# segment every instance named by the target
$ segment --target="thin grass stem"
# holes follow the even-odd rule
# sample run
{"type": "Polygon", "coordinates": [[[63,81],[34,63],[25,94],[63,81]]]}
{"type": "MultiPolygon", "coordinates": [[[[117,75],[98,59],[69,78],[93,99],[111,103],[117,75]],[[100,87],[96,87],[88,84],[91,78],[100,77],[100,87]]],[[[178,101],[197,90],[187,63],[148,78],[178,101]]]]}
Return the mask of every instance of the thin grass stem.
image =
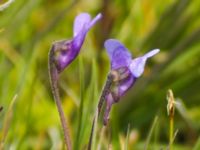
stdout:
{"type": "Polygon", "coordinates": [[[91,131],[90,136],[88,147],[88,150],[94,149],[95,145],[94,147],[93,141],[93,137],[94,139],[96,134],[95,133],[97,127],[97,123],[98,119],[97,121],[98,117],[98,109],[95,114],[95,116],[93,120],[92,127],[91,131]]]}
{"type": "Polygon", "coordinates": [[[129,139],[130,129],[130,124],[128,124],[127,132],[126,139],[124,147],[124,150],[128,150],[129,139]]]}
{"type": "Polygon", "coordinates": [[[107,80],[103,88],[102,93],[99,100],[98,105],[98,115],[100,115],[103,104],[105,100],[105,96],[109,93],[110,88],[112,84],[113,78],[112,74],[109,73],[107,77],[107,80]]]}
{"type": "Polygon", "coordinates": [[[8,132],[10,128],[11,122],[13,115],[13,108],[16,100],[18,96],[17,93],[13,98],[8,108],[8,110],[5,116],[2,133],[2,136],[0,140],[0,150],[4,149],[4,145],[6,138],[8,134],[8,132]]]}
{"type": "Polygon", "coordinates": [[[174,117],[172,116],[170,116],[169,127],[169,143],[170,141],[169,145],[169,149],[172,150],[173,148],[173,140],[174,134],[173,136],[174,130],[174,117]]]}
{"type": "Polygon", "coordinates": [[[167,106],[167,110],[169,117],[169,150],[172,150],[173,148],[174,128],[174,117],[175,105],[174,107],[175,103],[175,102],[172,90],[170,88],[167,93],[167,99],[168,103],[167,106]]]}
{"type": "Polygon", "coordinates": [[[199,150],[200,148],[200,135],[193,149],[194,150],[199,150]]]}
{"type": "Polygon", "coordinates": [[[144,150],[147,150],[148,147],[150,142],[151,136],[152,138],[153,131],[155,127],[158,120],[158,118],[159,117],[155,116],[154,120],[148,135],[146,141],[145,145],[144,150]]]}
{"type": "Polygon", "coordinates": [[[85,92],[84,89],[85,85],[84,84],[84,75],[83,60],[81,56],[79,59],[79,71],[80,77],[79,75],[80,85],[80,99],[79,112],[78,125],[76,137],[75,146],[75,150],[77,150],[80,146],[80,139],[82,131],[83,120],[83,116],[84,102],[84,95],[85,97],[84,92],[85,92]]]}
{"type": "Polygon", "coordinates": [[[8,0],[8,1],[1,5],[0,6],[0,11],[2,11],[11,5],[15,0],[8,0]]]}
{"type": "Polygon", "coordinates": [[[91,150],[92,146],[92,142],[94,131],[94,126],[95,128],[100,114],[101,112],[102,107],[105,100],[105,97],[109,91],[110,87],[112,83],[113,77],[110,73],[107,78],[106,84],[104,85],[101,96],[100,96],[97,108],[97,112],[96,112],[93,120],[92,127],[89,140],[88,146],[88,150],[91,150]]]}
{"type": "Polygon", "coordinates": [[[100,131],[100,138],[98,143],[97,150],[101,150],[101,147],[103,138],[106,128],[107,127],[103,126],[100,131]]]}

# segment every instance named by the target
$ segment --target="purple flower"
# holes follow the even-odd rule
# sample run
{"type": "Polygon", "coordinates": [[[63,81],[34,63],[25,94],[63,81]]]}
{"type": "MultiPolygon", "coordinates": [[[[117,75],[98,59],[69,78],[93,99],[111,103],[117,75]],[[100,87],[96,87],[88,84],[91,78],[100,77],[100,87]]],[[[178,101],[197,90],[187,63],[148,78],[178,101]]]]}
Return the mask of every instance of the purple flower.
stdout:
{"type": "Polygon", "coordinates": [[[76,17],[74,23],[73,34],[73,38],[70,40],[66,40],[58,41],[54,43],[52,49],[54,52],[54,61],[58,72],[61,72],[75,59],[79,52],[84,41],[86,35],[89,30],[97,21],[101,19],[102,15],[100,14],[98,14],[95,18],[91,20],[91,18],[89,14],[85,13],[82,13],[76,17]]]}
{"type": "Polygon", "coordinates": [[[105,96],[106,102],[106,108],[104,116],[104,124],[106,125],[108,121],[109,114],[112,104],[113,104],[119,101],[122,96],[131,88],[137,79],[141,76],[144,71],[145,64],[148,58],[152,57],[153,56],[159,52],[159,48],[151,51],[140,57],[133,59],[132,58],[131,54],[128,50],[128,49],[123,46],[119,41],[112,39],[108,39],[110,40],[105,41],[104,45],[107,51],[111,61],[111,70],[109,74],[112,78],[112,82],[110,86],[108,91],[105,96]]]}
{"type": "Polygon", "coordinates": [[[48,60],[49,66],[49,72],[50,80],[52,91],[57,108],[59,113],[60,119],[64,133],[65,141],[68,150],[72,149],[70,136],[69,133],[63,109],[61,104],[58,85],[59,75],[76,57],[78,54],[84,41],[86,35],[89,30],[102,16],[101,14],[98,14],[92,21],[90,15],[86,13],[82,13],[76,17],[74,22],[73,37],[71,40],[64,40],[53,43],[53,45],[49,52],[49,56],[48,60]]]}

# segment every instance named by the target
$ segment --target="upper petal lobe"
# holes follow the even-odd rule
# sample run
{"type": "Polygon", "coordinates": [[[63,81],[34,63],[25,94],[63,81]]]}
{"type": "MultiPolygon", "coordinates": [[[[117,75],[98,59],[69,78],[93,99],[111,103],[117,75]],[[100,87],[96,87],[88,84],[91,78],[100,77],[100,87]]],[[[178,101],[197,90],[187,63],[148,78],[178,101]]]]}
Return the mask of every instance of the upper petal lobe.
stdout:
{"type": "Polygon", "coordinates": [[[119,41],[112,39],[108,39],[110,40],[107,40],[104,44],[105,47],[111,60],[111,68],[114,69],[121,68],[119,67],[129,66],[129,64],[131,61],[131,55],[129,51],[125,48],[123,44],[122,45],[119,41]]]}

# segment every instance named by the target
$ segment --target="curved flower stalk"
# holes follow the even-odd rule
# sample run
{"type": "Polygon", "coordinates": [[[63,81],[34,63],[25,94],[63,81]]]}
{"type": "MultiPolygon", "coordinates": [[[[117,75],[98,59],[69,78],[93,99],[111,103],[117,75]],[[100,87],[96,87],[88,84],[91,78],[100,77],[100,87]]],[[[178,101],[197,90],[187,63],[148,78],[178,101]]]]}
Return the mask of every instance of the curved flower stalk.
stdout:
{"type": "Polygon", "coordinates": [[[104,98],[106,101],[106,108],[104,116],[104,125],[108,124],[109,115],[111,108],[113,104],[118,102],[123,95],[132,87],[137,79],[141,76],[144,71],[145,64],[148,58],[152,57],[153,56],[159,52],[159,48],[151,51],[140,57],[139,57],[132,59],[131,53],[118,41],[113,39],[108,39],[110,40],[105,41],[104,45],[111,61],[111,69],[107,79],[106,85],[103,91],[102,96],[100,99],[99,106],[98,105],[99,109],[100,112],[101,108],[104,98]]]}
{"type": "Polygon", "coordinates": [[[49,73],[52,91],[57,108],[59,113],[60,119],[64,133],[65,142],[68,150],[72,150],[71,141],[69,133],[68,128],[64,114],[61,104],[59,92],[58,87],[59,74],[76,58],[79,53],[87,33],[89,30],[102,16],[101,14],[98,14],[95,18],[91,20],[91,18],[89,14],[85,13],[82,13],[76,17],[74,23],[73,34],[73,38],[70,40],[64,40],[55,42],[52,46],[49,53],[49,73]]]}

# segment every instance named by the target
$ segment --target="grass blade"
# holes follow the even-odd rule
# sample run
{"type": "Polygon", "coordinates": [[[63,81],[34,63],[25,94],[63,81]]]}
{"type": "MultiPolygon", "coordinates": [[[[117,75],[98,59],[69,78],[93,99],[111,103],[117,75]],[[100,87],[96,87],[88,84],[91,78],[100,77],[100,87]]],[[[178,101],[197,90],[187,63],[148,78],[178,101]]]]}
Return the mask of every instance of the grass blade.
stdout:
{"type": "Polygon", "coordinates": [[[125,144],[124,150],[128,150],[129,137],[130,129],[130,124],[128,124],[127,132],[125,144]]]}
{"type": "Polygon", "coordinates": [[[146,141],[144,149],[147,150],[147,148],[150,142],[150,140],[152,136],[153,131],[158,120],[158,118],[159,117],[155,116],[154,120],[148,135],[146,141]]]}
{"type": "Polygon", "coordinates": [[[0,11],[2,11],[11,5],[14,1],[15,0],[8,0],[8,1],[1,5],[0,6],[0,11]]]}
{"type": "Polygon", "coordinates": [[[200,148],[200,135],[193,149],[194,150],[199,150],[200,148]]]}
{"type": "MultiPolygon", "coordinates": [[[[92,130],[91,130],[89,142],[88,146],[88,150],[95,149],[96,149],[96,132],[98,123],[97,123],[98,121],[99,111],[97,107],[96,108],[95,116],[94,118],[92,126],[92,130]]],[[[98,97],[98,89],[97,78],[98,80],[97,73],[98,75],[97,71],[97,67],[95,59],[93,59],[92,70],[92,79],[93,95],[93,99],[99,98],[98,97]]],[[[96,103],[96,100],[95,101],[96,103]]],[[[96,107],[96,104],[95,105],[96,107]]]]}
{"type": "MultiPolygon", "coordinates": [[[[177,134],[178,134],[178,128],[175,132],[171,141],[171,143],[173,143],[175,139],[177,134]]],[[[171,150],[173,149],[169,146],[171,146],[170,143],[169,143],[166,149],[167,150],[171,150]]]]}
{"type": "Polygon", "coordinates": [[[84,70],[83,63],[83,59],[80,55],[79,60],[79,73],[80,77],[79,75],[80,85],[80,98],[79,113],[78,128],[76,137],[75,146],[75,150],[77,149],[78,150],[80,147],[80,139],[82,131],[83,114],[84,102],[84,92],[85,94],[84,86],[85,88],[84,81],[84,70]]]}
{"type": "Polygon", "coordinates": [[[6,138],[6,137],[8,133],[12,118],[13,114],[13,108],[16,100],[18,96],[19,95],[15,95],[12,100],[8,108],[8,110],[5,116],[4,124],[3,125],[3,131],[1,139],[0,148],[1,149],[3,149],[6,138]]]}
{"type": "Polygon", "coordinates": [[[98,116],[98,110],[97,108],[95,115],[92,126],[92,128],[91,132],[88,146],[88,150],[91,150],[95,149],[96,133],[97,126],[98,116]]]}

